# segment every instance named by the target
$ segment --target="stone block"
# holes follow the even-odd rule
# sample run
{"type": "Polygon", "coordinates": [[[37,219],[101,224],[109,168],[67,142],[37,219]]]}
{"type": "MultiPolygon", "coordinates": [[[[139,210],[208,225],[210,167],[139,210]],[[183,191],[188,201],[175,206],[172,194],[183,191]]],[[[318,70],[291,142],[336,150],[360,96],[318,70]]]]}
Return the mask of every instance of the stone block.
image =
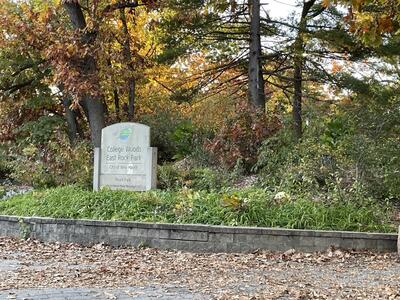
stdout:
{"type": "Polygon", "coordinates": [[[177,243],[178,241],[177,240],[161,239],[149,239],[144,241],[143,246],[147,246],[156,248],[161,249],[176,249],[183,250],[182,248],[178,247],[177,243]]]}
{"type": "Polygon", "coordinates": [[[225,243],[232,243],[234,238],[234,235],[231,233],[209,233],[208,236],[208,241],[218,244],[221,243],[227,244],[225,243]]]}
{"type": "Polygon", "coordinates": [[[132,237],[143,237],[147,238],[149,235],[149,229],[143,228],[131,228],[129,232],[129,236],[132,237]]]}
{"type": "Polygon", "coordinates": [[[380,252],[396,252],[398,249],[396,241],[386,240],[377,240],[376,247],[376,249],[370,249],[372,250],[376,250],[380,252]]]}
{"type": "Polygon", "coordinates": [[[194,241],[208,241],[208,232],[196,231],[184,230],[186,231],[180,230],[171,230],[170,233],[169,239],[177,240],[194,241]]]}
{"type": "Polygon", "coordinates": [[[211,245],[213,249],[212,251],[207,251],[207,252],[224,253],[229,252],[228,250],[228,246],[229,242],[209,242],[211,245]]]}
{"type": "MultiPolygon", "coordinates": [[[[147,229],[147,237],[151,238],[152,239],[170,239],[171,234],[171,230],[157,229],[147,229]]],[[[141,230],[143,230],[142,228],[141,230]]]]}
{"type": "Polygon", "coordinates": [[[332,238],[316,237],[314,241],[314,251],[324,251],[330,247],[334,247],[339,248],[341,247],[341,239],[339,238],[332,238]]]}
{"type": "Polygon", "coordinates": [[[237,233],[233,235],[235,236],[234,237],[233,242],[236,243],[253,243],[253,241],[257,239],[257,238],[258,237],[253,234],[237,233]]]}
{"type": "Polygon", "coordinates": [[[127,236],[125,237],[129,236],[130,232],[131,232],[130,228],[126,227],[122,227],[118,226],[120,227],[114,227],[111,231],[109,227],[108,230],[108,235],[127,236]]]}
{"type": "Polygon", "coordinates": [[[74,232],[75,236],[84,235],[85,235],[86,231],[86,226],[82,225],[77,225],[73,226],[74,228],[74,232]]]}
{"type": "Polygon", "coordinates": [[[174,249],[179,249],[183,251],[194,252],[204,253],[205,252],[215,252],[215,245],[212,243],[197,241],[177,240],[176,241],[176,248],[174,249]]]}
{"type": "Polygon", "coordinates": [[[245,243],[241,243],[235,242],[233,243],[227,243],[226,248],[227,246],[227,252],[230,253],[246,253],[255,251],[256,249],[252,248],[252,247],[245,243]]]}

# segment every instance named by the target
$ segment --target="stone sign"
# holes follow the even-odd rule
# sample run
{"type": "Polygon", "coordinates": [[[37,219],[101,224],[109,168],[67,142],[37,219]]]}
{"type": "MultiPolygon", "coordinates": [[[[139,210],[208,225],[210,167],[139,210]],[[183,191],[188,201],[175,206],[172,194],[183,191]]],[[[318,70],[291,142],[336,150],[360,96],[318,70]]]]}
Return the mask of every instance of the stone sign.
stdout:
{"type": "Polygon", "coordinates": [[[114,190],[120,189],[124,190],[141,191],[146,191],[156,187],[157,148],[150,147],[150,127],[142,124],[134,123],[119,123],[107,127],[102,130],[101,148],[95,148],[94,174],[93,189],[96,191],[103,187],[108,187],[114,190]]]}

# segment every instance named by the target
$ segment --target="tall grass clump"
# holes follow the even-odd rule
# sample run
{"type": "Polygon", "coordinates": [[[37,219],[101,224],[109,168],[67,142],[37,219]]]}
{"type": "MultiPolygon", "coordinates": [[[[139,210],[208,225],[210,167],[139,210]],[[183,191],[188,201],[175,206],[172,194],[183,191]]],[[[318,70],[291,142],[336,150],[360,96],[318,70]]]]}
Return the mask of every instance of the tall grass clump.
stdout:
{"type": "Polygon", "coordinates": [[[134,221],[169,223],[184,223],[241,226],[278,227],[287,228],[383,232],[392,232],[397,229],[390,222],[391,207],[387,205],[377,204],[373,202],[358,204],[354,202],[342,200],[327,202],[311,200],[305,198],[293,199],[288,196],[284,198],[278,198],[266,190],[254,188],[235,190],[226,189],[222,191],[197,191],[189,189],[183,189],[176,191],[163,191],[135,192],[103,190],[99,192],[92,192],[78,186],[67,186],[32,192],[24,195],[16,196],[8,200],[0,202],[0,215],[36,216],[59,218],[134,221]]]}

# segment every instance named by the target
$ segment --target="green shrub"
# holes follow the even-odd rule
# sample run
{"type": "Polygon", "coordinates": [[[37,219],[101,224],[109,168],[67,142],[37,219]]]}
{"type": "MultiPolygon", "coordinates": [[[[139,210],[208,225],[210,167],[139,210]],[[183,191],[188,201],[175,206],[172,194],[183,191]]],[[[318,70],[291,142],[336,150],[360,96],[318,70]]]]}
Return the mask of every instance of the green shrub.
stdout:
{"type": "Polygon", "coordinates": [[[229,177],[223,173],[225,172],[209,168],[190,167],[186,169],[179,167],[175,164],[167,164],[158,167],[158,186],[160,189],[177,190],[184,188],[188,188],[196,190],[204,190],[208,191],[221,189],[225,186],[229,185],[229,177]]]}
{"type": "Polygon", "coordinates": [[[339,198],[355,201],[372,198],[376,201],[399,201],[400,197],[400,144],[399,135],[382,131],[378,134],[374,125],[365,124],[363,129],[358,128],[363,120],[355,119],[353,115],[343,115],[339,114],[335,120],[335,116],[316,118],[313,127],[307,129],[302,140],[298,143],[293,142],[289,129],[284,129],[277,135],[265,140],[260,148],[258,159],[254,169],[260,173],[260,184],[273,191],[283,191],[296,195],[305,195],[312,198],[333,200],[339,198]]]}
{"type": "Polygon", "coordinates": [[[333,170],[330,169],[330,164],[325,163],[324,159],[331,161],[332,159],[326,149],[315,144],[311,141],[306,140],[298,144],[294,143],[291,139],[291,134],[286,131],[281,131],[278,135],[264,141],[260,149],[258,159],[255,168],[260,174],[260,181],[261,185],[275,191],[279,191],[283,190],[289,192],[296,191],[296,193],[301,194],[318,189],[326,184],[325,180],[329,177],[333,170]]]}
{"type": "Polygon", "coordinates": [[[36,120],[25,123],[16,130],[17,137],[18,141],[23,143],[30,144],[40,145],[45,144],[53,137],[56,130],[64,127],[65,121],[62,117],[58,116],[41,116],[36,120]]]}
{"type": "Polygon", "coordinates": [[[175,130],[179,123],[182,118],[182,116],[176,114],[168,111],[161,111],[156,114],[154,113],[141,116],[139,122],[147,125],[151,127],[151,145],[158,148],[158,152],[159,162],[170,161],[175,153],[174,143],[170,137],[171,133],[175,130]]]}
{"type": "Polygon", "coordinates": [[[158,148],[158,154],[159,162],[161,163],[179,160],[189,156],[192,157],[201,164],[208,161],[208,158],[203,148],[204,139],[211,137],[212,133],[207,129],[197,127],[186,117],[181,113],[164,110],[156,113],[148,114],[140,116],[140,122],[151,127],[151,145],[158,148]]]}
{"type": "Polygon", "coordinates": [[[158,166],[158,172],[157,176],[158,188],[162,189],[173,190],[181,188],[184,186],[185,176],[185,172],[176,167],[172,164],[165,164],[161,166],[158,166]]]}
{"type": "Polygon", "coordinates": [[[151,142],[152,146],[157,147],[159,155],[159,160],[162,164],[164,162],[182,158],[191,152],[193,144],[193,136],[195,129],[189,120],[185,118],[182,114],[165,110],[154,113],[141,116],[139,121],[151,127],[151,142]]]}
{"type": "Polygon", "coordinates": [[[188,121],[183,121],[177,125],[175,129],[169,134],[169,138],[172,140],[174,147],[174,155],[172,158],[175,160],[180,160],[190,155],[193,149],[194,145],[194,137],[195,129],[192,123],[188,121]]]}
{"type": "Polygon", "coordinates": [[[40,117],[33,121],[26,122],[15,130],[14,129],[15,139],[13,142],[9,142],[0,155],[0,165],[4,165],[5,160],[8,173],[7,176],[23,184],[27,184],[36,187],[45,187],[70,184],[79,184],[85,186],[90,185],[92,163],[90,146],[88,142],[81,141],[72,146],[69,141],[66,133],[65,120],[61,117],[48,115],[40,117]]]}
{"type": "Polygon", "coordinates": [[[186,178],[187,178],[186,182],[188,187],[192,189],[199,190],[204,190],[208,191],[217,190],[221,189],[229,183],[226,175],[222,171],[218,171],[214,169],[208,168],[193,168],[189,173],[186,178]]]}
{"type": "Polygon", "coordinates": [[[9,159],[6,153],[7,153],[7,151],[4,146],[2,148],[0,145],[0,179],[8,177],[8,176],[11,171],[9,161],[9,159]]]}
{"type": "Polygon", "coordinates": [[[0,184],[0,199],[4,197],[6,194],[6,189],[2,186],[0,184]]]}
{"type": "Polygon", "coordinates": [[[25,145],[21,143],[13,148],[11,152],[12,161],[9,164],[11,167],[10,177],[20,182],[37,187],[46,187],[71,184],[78,184],[84,186],[91,186],[92,163],[90,146],[88,142],[79,142],[72,147],[65,135],[60,135],[57,140],[51,140],[44,146],[31,144],[25,145]]]}
{"type": "Polygon", "coordinates": [[[355,171],[353,172],[356,179],[364,185],[371,195],[378,199],[384,200],[387,199],[400,202],[400,139],[397,137],[371,137],[359,135],[351,138],[347,141],[348,145],[346,152],[353,162],[355,171]]]}

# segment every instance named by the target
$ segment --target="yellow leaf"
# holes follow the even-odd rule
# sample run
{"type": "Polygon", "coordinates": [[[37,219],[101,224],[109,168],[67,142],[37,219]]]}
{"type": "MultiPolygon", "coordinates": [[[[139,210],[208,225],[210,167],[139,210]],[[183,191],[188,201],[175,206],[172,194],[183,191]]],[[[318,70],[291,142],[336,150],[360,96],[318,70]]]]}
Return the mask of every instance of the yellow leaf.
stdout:
{"type": "Polygon", "coordinates": [[[232,208],[232,209],[236,209],[240,208],[240,207],[242,203],[241,199],[235,195],[224,195],[222,201],[222,206],[232,208]]]}

